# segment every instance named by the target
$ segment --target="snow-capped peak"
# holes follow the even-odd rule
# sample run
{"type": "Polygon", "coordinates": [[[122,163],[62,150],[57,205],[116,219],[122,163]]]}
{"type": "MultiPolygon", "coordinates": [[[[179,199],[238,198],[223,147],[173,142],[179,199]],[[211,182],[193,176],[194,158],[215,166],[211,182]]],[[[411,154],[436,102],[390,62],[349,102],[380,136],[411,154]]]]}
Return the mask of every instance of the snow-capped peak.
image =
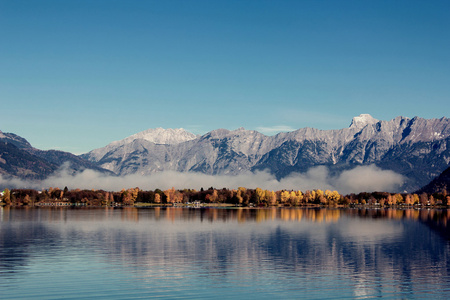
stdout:
{"type": "Polygon", "coordinates": [[[380,121],[374,118],[369,114],[361,114],[358,116],[353,118],[351,124],[350,123],[350,128],[363,128],[368,125],[378,123],[376,122],[380,121]]]}
{"type": "Polygon", "coordinates": [[[177,144],[195,139],[198,136],[183,129],[184,128],[171,129],[155,128],[157,129],[150,129],[137,133],[126,138],[118,142],[128,143],[133,141],[137,139],[143,139],[152,142],[156,144],[177,144]]]}
{"type": "Polygon", "coordinates": [[[197,137],[196,135],[187,131],[182,128],[174,129],[170,129],[156,128],[154,129],[149,129],[132,135],[121,140],[115,141],[102,148],[95,149],[89,152],[91,159],[98,160],[109,152],[123,145],[131,144],[134,140],[145,140],[156,144],[160,144],[173,145],[196,139],[197,137]]]}

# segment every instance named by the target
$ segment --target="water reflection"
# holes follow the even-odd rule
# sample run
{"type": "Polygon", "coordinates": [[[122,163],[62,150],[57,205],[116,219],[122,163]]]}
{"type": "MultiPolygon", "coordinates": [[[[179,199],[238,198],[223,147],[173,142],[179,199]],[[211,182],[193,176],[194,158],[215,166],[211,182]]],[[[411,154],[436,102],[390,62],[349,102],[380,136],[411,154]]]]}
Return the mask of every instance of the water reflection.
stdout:
{"type": "Polygon", "coordinates": [[[99,221],[120,215],[122,221],[129,221],[138,222],[144,218],[144,220],[152,219],[157,220],[183,221],[196,220],[214,222],[232,222],[236,221],[240,223],[251,222],[262,222],[274,220],[291,221],[300,221],[304,220],[321,223],[337,222],[342,216],[349,217],[383,219],[407,219],[432,222],[441,227],[446,227],[450,219],[450,210],[436,209],[366,209],[344,209],[322,208],[293,208],[281,209],[277,208],[259,209],[250,209],[240,208],[236,209],[206,208],[157,207],[151,208],[136,208],[132,207],[124,208],[76,208],[54,207],[33,208],[29,207],[18,208],[0,207],[0,222],[7,222],[16,216],[21,220],[54,222],[66,221],[69,215],[72,221],[84,221],[88,220],[99,221]]]}
{"type": "MultiPolygon", "coordinates": [[[[448,211],[433,210],[297,209],[201,209],[167,208],[138,209],[134,208],[115,209],[109,208],[93,209],[42,208],[36,209],[3,208],[0,212],[0,287],[13,295],[14,282],[20,283],[23,277],[47,287],[52,281],[42,282],[42,274],[36,273],[41,267],[58,269],[52,265],[63,260],[63,268],[73,276],[83,273],[83,277],[71,278],[86,286],[98,284],[99,277],[114,283],[117,278],[133,277],[133,289],[143,296],[174,296],[210,297],[219,291],[223,297],[248,296],[270,298],[297,298],[301,295],[311,298],[333,297],[338,289],[341,297],[389,296],[399,298],[414,296],[441,296],[450,290],[449,242],[447,225],[450,215],[448,211]],[[108,270],[100,274],[100,270],[108,270]]],[[[105,295],[116,297],[116,288],[111,287],[105,295]]],[[[46,278],[60,280],[44,272],[46,278]]]]}

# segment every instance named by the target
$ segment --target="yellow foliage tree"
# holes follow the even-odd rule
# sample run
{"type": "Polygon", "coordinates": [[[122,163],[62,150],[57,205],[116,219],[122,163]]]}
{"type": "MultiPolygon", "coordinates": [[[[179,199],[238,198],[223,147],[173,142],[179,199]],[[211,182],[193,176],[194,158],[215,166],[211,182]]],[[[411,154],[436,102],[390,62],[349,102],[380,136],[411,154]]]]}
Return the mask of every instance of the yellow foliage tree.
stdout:
{"type": "Polygon", "coordinates": [[[412,205],[414,200],[413,201],[413,196],[411,194],[407,194],[405,198],[405,204],[408,205],[412,205]]]}
{"type": "Polygon", "coordinates": [[[303,193],[299,190],[298,189],[297,194],[298,200],[301,202],[304,198],[304,197],[303,193]]]}
{"type": "Polygon", "coordinates": [[[314,201],[316,198],[316,193],[313,189],[310,193],[310,201],[314,201]]]}
{"type": "Polygon", "coordinates": [[[403,203],[403,196],[400,194],[398,193],[394,195],[393,198],[394,205],[403,203]]]}
{"type": "Polygon", "coordinates": [[[282,204],[284,204],[288,203],[288,202],[290,198],[290,192],[286,191],[282,191],[280,196],[280,200],[282,204]]]}
{"type": "Polygon", "coordinates": [[[214,189],[212,194],[211,194],[209,198],[210,202],[214,203],[217,202],[217,201],[219,198],[217,190],[214,189]]]}
{"type": "Polygon", "coordinates": [[[265,199],[265,192],[260,188],[256,188],[255,192],[256,194],[256,200],[258,204],[264,201],[265,199]]]}
{"type": "Polygon", "coordinates": [[[271,191],[268,196],[268,199],[269,205],[276,205],[277,201],[277,197],[275,192],[273,191],[271,191]]]}
{"type": "Polygon", "coordinates": [[[417,194],[413,194],[413,204],[418,204],[419,202],[419,196],[417,194]]]}
{"type": "Polygon", "coordinates": [[[329,204],[335,204],[341,199],[341,195],[336,191],[334,191],[326,190],[324,194],[325,194],[326,199],[329,204]]]}
{"type": "Polygon", "coordinates": [[[316,193],[315,199],[319,199],[324,196],[324,192],[322,190],[318,189],[316,190],[315,191],[315,195],[316,193]]]}
{"type": "Polygon", "coordinates": [[[11,204],[11,200],[9,188],[8,190],[7,187],[4,191],[2,199],[3,201],[6,205],[10,205],[11,204]]]}
{"type": "Polygon", "coordinates": [[[166,199],[167,203],[174,203],[175,201],[175,189],[173,186],[172,188],[164,191],[165,196],[166,194],[166,199]]]}
{"type": "Polygon", "coordinates": [[[289,196],[290,204],[294,206],[298,206],[299,204],[299,198],[296,192],[295,191],[291,191],[289,196]]]}

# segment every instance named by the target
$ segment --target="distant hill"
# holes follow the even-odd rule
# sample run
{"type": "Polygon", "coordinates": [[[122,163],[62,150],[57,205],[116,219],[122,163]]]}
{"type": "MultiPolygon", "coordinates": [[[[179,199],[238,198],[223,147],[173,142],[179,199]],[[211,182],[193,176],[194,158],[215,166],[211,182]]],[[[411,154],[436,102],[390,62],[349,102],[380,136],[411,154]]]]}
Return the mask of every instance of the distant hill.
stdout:
{"type": "Polygon", "coordinates": [[[434,179],[428,184],[419,190],[418,193],[422,193],[424,192],[430,194],[437,193],[441,193],[445,191],[450,194],[450,167],[449,167],[436,178],[434,179]]]}
{"type": "Polygon", "coordinates": [[[80,157],[67,152],[52,150],[40,150],[35,148],[25,139],[12,133],[4,133],[0,131],[0,174],[5,177],[27,179],[44,179],[53,173],[65,163],[69,163],[68,168],[73,172],[80,171],[86,169],[90,169],[109,174],[114,174],[113,172],[103,169],[96,164],[83,159],[80,157]]]}
{"type": "Polygon", "coordinates": [[[96,164],[91,162],[71,153],[57,150],[41,150],[34,148],[30,148],[25,150],[34,155],[44,159],[51,163],[61,167],[65,163],[69,163],[68,167],[73,171],[81,171],[85,169],[90,169],[111,175],[115,174],[114,173],[101,167],[96,164]]]}
{"type": "Polygon", "coordinates": [[[31,144],[25,139],[15,134],[11,133],[5,133],[1,131],[0,132],[0,142],[10,143],[14,145],[18,148],[20,149],[27,148],[32,148],[31,144]]]}
{"type": "Polygon", "coordinates": [[[58,167],[58,165],[52,163],[42,158],[36,156],[22,149],[20,149],[12,143],[3,141],[0,141],[0,172],[3,176],[20,178],[25,179],[43,179],[53,173],[58,167]]]}

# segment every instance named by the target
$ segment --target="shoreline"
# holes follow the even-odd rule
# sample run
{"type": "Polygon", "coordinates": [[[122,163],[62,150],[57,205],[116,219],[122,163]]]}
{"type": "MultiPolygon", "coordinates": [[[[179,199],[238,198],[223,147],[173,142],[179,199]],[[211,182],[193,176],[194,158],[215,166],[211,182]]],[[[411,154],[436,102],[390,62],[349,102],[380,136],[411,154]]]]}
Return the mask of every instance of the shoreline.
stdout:
{"type": "Polygon", "coordinates": [[[93,208],[115,208],[119,209],[124,208],[188,208],[196,209],[207,208],[249,209],[272,209],[277,208],[296,209],[294,208],[302,209],[306,208],[323,209],[382,209],[392,209],[403,210],[407,209],[422,210],[436,209],[443,210],[448,209],[448,207],[443,205],[429,205],[425,206],[419,205],[394,205],[390,206],[386,205],[385,206],[364,204],[350,205],[326,205],[314,204],[291,206],[278,205],[270,206],[246,206],[227,203],[212,203],[192,204],[180,203],[175,205],[171,203],[166,204],[146,203],[139,202],[132,205],[82,205],[75,203],[64,203],[64,205],[56,203],[50,203],[40,204],[36,203],[29,205],[7,205],[4,203],[0,203],[0,208],[80,208],[84,209],[93,208]]]}

